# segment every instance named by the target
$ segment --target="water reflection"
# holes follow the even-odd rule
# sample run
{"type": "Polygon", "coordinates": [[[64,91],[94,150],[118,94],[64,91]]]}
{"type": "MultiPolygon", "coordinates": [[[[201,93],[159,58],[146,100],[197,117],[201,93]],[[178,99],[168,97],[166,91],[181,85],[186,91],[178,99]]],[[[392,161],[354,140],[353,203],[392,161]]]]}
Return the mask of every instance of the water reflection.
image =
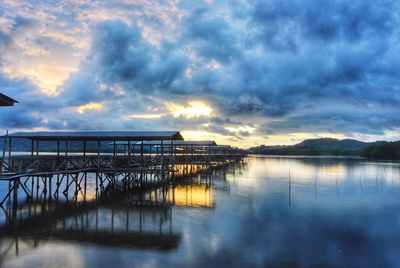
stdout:
{"type": "Polygon", "coordinates": [[[136,206],[113,202],[83,202],[81,203],[65,203],[59,204],[29,203],[22,205],[15,215],[9,218],[4,226],[0,230],[2,238],[13,238],[16,244],[16,254],[18,254],[18,242],[21,238],[24,241],[31,240],[33,245],[37,245],[44,240],[51,240],[72,241],[78,243],[89,243],[102,246],[123,247],[130,247],[146,249],[169,250],[178,246],[180,235],[172,230],[171,215],[171,208],[166,205],[144,206],[136,206]]]}
{"type": "Polygon", "coordinates": [[[215,204],[212,198],[212,187],[219,188],[219,182],[223,185],[222,189],[228,189],[225,177],[227,168],[215,170],[206,176],[198,174],[190,177],[184,176],[171,184],[148,188],[141,191],[127,191],[125,187],[114,186],[106,189],[99,195],[94,191],[84,189],[86,195],[80,194],[70,201],[67,195],[60,199],[49,196],[37,194],[35,199],[26,201],[4,209],[4,218],[3,223],[0,227],[0,252],[1,260],[9,258],[14,251],[16,257],[20,254],[21,249],[25,252],[37,248],[45,242],[54,241],[70,242],[97,247],[128,248],[135,248],[143,250],[159,250],[166,251],[178,248],[181,237],[181,233],[173,228],[172,213],[172,206],[196,208],[213,208],[215,204]]]}
{"type": "Polygon", "coordinates": [[[216,267],[224,266],[241,267],[314,267],[396,267],[400,261],[400,247],[397,242],[400,237],[400,165],[396,162],[371,162],[360,159],[320,159],[251,157],[247,164],[213,172],[212,178],[200,174],[194,178],[183,178],[176,184],[150,189],[144,193],[123,193],[116,191],[103,195],[97,202],[51,203],[32,203],[20,205],[15,221],[4,222],[1,228],[0,258],[3,266],[48,266],[63,265],[77,267],[137,266],[216,267]]]}
{"type": "Polygon", "coordinates": [[[200,207],[211,208],[215,205],[212,199],[212,192],[210,186],[200,185],[179,185],[172,188],[169,197],[169,201],[178,206],[200,207]]]}

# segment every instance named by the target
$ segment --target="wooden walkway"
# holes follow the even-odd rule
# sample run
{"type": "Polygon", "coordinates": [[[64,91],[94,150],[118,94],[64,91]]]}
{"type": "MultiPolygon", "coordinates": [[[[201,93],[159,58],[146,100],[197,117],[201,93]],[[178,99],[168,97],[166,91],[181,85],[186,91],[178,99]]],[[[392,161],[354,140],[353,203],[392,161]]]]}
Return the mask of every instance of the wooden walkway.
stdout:
{"type": "Polygon", "coordinates": [[[184,141],[180,133],[175,131],[166,131],[162,132],[46,132],[18,133],[4,136],[3,156],[0,160],[0,183],[8,184],[8,188],[0,199],[0,207],[6,203],[10,204],[18,201],[18,192],[22,192],[29,199],[40,192],[51,198],[58,199],[61,192],[66,198],[71,193],[76,199],[81,191],[86,200],[88,176],[94,176],[96,197],[106,189],[119,185],[128,190],[135,190],[148,189],[184,177],[210,174],[214,169],[240,162],[245,156],[244,151],[227,145],[217,145],[212,141],[184,141]],[[22,140],[26,144],[30,144],[29,152],[23,154],[13,151],[14,146],[20,144],[22,140]],[[49,144],[53,145],[55,149],[49,153],[49,144]],[[81,144],[77,149],[76,143],[81,144]]]}

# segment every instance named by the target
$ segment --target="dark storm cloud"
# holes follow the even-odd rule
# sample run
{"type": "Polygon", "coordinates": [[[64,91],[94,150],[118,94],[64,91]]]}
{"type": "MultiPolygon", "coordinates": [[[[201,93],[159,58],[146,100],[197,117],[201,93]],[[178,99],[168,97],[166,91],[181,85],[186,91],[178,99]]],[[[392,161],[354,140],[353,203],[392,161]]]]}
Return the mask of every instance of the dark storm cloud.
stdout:
{"type": "Polygon", "coordinates": [[[185,69],[187,60],[184,54],[178,51],[170,50],[169,44],[163,42],[163,47],[159,49],[153,46],[144,40],[138,30],[135,26],[130,26],[119,20],[102,22],[96,27],[90,55],[81,63],[79,72],[72,74],[70,78],[65,85],[64,93],[67,99],[71,99],[71,103],[84,103],[90,100],[101,100],[105,98],[117,97],[111,87],[120,86],[127,92],[133,92],[150,93],[155,90],[161,90],[170,88],[175,79],[181,75],[185,69]],[[106,89],[100,90],[102,84],[106,89]]]}
{"type": "MultiPolygon", "coordinates": [[[[192,29],[194,40],[201,39],[203,49],[218,44],[224,45],[227,39],[231,45],[224,50],[238,57],[230,56],[235,61],[227,63],[221,60],[223,71],[213,71],[201,69],[194,73],[189,86],[207,93],[216,93],[214,100],[218,107],[227,114],[261,114],[274,117],[281,117],[297,111],[306,103],[317,103],[322,100],[341,101],[345,100],[356,105],[364,105],[372,102],[382,105],[398,105],[398,99],[393,88],[377,89],[383,87],[382,81],[376,82],[375,77],[381,72],[380,68],[391,69],[395,58],[389,49],[393,47],[390,38],[397,25],[392,9],[395,7],[390,3],[383,7],[376,4],[367,5],[361,2],[353,3],[342,2],[329,4],[323,12],[315,13],[320,8],[317,2],[260,1],[255,4],[249,16],[249,33],[237,31],[227,23],[215,22],[201,12],[202,20],[198,23],[199,11],[193,12],[193,18],[188,19],[188,29],[192,29]],[[245,53],[237,53],[236,42],[238,36],[254,46],[261,44],[265,47],[262,52],[241,49],[245,53]],[[219,31],[220,25],[223,25],[225,35],[212,34],[219,31]],[[319,15],[317,27],[312,19],[313,15],[319,15]],[[323,21],[324,17],[321,13],[336,19],[337,23],[329,18],[323,21]],[[383,17],[379,23],[375,23],[378,17],[383,17]],[[362,12],[369,14],[363,19],[362,12]],[[211,29],[208,31],[199,31],[198,29],[211,29]],[[383,43],[381,37],[388,37],[383,43]],[[377,68],[378,63],[382,66],[377,68]]],[[[210,56],[203,61],[211,60],[210,56]]]]}
{"type": "Polygon", "coordinates": [[[356,42],[366,38],[376,37],[380,38],[388,35],[395,29],[396,23],[395,2],[389,0],[371,2],[365,1],[325,1],[323,4],[319,1],[315,0],[297,1],[276,1],[278,0],[264,1],[255,1],[252,20],[259,29],[265,45],[273,49],[288,49],[294,52],[306,40],[309,42],[321,41],[325,42],[336,41],[339,39],[352,42],[356,42]]]}
{"type": "Polygon", "coordinates": [[[237,43],[240,37],[235,30],[226,20],[221,17],[211,17],[208,15],[212,12],[208,9],[200,8],[192,12],[191,16],[185,22],[188,26],[185,30],[184,38],[191,40],[197,52],[205,59],[214,59],[222,63],[227,63],[231,60],[240,57],[240,50],[237,43]]]}
{"type": "MultiPolygon", "coordinates": [[[[350,97],[351,101],[358,97],[371,101],[379,100],[384,93],[377,93],[377,86],[371,78],[379,72],[379,66],[391,65],[395,62],[390,50],[397,47],[393,40],[398,34],[397,8],[392,1],[379,1],[371,3],[364,1],[328,1],[321,7],[320,1],[258,1],[254,6],[251,22],[253,26],[257,27],[260,39],[265,47],[267,57],[263,58],[273,62],[270,66],[266,66],[265,72],[274,74],[275,80],[271,79],[267,82],[274,82],[272,86],[282,96],[291,96],[296,95],[307,98],[320,99],[350,97]],[[281,51],[282,48],[291,48],[286,51],[281,51]]],[[[255,70],[251,70],[246,76],[251,76],[255,70]]]]}
{"type": "MultiPolygon", "coordinates": [[[[249,25],[256,29],[256,35],[251,37],[255,44],[261,43],[264,48],[263,53],[255,54],[250,52],[238,65],[240,81],[237,85],[235,98],[220,98],[220,102],[227,113],[250,113],[260,112],[269,117],[280,117],[286,126],[285,132],[298,131],[298,118],[294,115],[301,113],[301,117],[310,124],[319,125],[318,131],[378,133],[399,125],[399,121],[392,119],[399,111],[400,98],[396,80],[399,74],[398,62],[396,58],[399,48],[395,40],[399,35],[397,10],[398,6],[389,1],[369,3],[362,1],[343,1],[327,2],[322,9],[319,1],[259,1],[254,4],[249,25]],[[334,109],[335,104],[345,103],[353,107],[344,111],[334,109]],[[340,126],[328,124],[332,117],[343,118],[340,126]],[[324,114],[321,105],[334,108],[329,115],[324,114]],[[369,118],[384,118],[379,125],[369,118]],[[368,116],[360,110],[369,110],[368,116]],[[302,113],[306,107],[309,114],[302,113]],[[375,112],[384,108],[385,112],[375,112]]],[[[274,124],[278,131],[282,124],[274,124]]]]}
{"type": "Polygon", "coordinates": [[[277,134],[287,133],[295,129],[299,132],[309,133],[313,133],[317,134],[322,132],[341,133],[350,136],[354,133],[366,133],[376,135],[383,135],[385,130],[393,130],[400,125],[400,120],[393,108],[385,108],[378,106],[365,107],[365,109],[356,109],[352,106],[344,106],[337,102],[336,107],[329,103],[321,103],[318,107],[318,113],[312,113],[316,109],[309,110],[305,109],[301,114],[292,115],[287,117],[264,124],[260,128],[265,132],[272,131],[277,134]]]}

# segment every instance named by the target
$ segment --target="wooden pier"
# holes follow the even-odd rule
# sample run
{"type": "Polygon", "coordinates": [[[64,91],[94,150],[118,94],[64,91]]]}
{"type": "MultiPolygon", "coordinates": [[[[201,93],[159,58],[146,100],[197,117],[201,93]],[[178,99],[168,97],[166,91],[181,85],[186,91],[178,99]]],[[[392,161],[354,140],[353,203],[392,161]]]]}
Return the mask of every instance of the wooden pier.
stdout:
{"type": "Polygon", "coordinates": [[[103,191],[112,188],[118,187],[128,191],[148,189],[185,177],[209,174],[212,170],[241,161],[246,154],[241,150],[227,145],[218,145],[212,141],[185,141],[179,131],[160,131],[156,132],[22,132],[3,136],[3,154],[0,160],[0,183],[3,189],[7,187],[0,199],[0,207],[18,202],[18,192],[23,193],[27,199],[32,199],[36,196],[45,195],[49,199],[58,200],[61,195],[68,199],[69,197],[86,200],[88,188],[88,175],[94,177],[95,198],[103,191]]]}

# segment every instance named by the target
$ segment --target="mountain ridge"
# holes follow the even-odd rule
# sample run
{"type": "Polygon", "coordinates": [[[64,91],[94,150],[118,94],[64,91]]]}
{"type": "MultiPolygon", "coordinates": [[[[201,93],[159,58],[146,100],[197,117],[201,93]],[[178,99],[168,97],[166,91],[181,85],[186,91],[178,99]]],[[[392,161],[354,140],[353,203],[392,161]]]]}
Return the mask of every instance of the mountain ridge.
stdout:
{"type": "Polygon", "coordinates": [[[355,139],[346,139],[324,138],[318,138],[316,139],[307,139],[303,141],[293,145],[276,145],[270,146],[262,145],[249,148],[248,151],[250,153],[260,154],[279,155],[355,155],[360,156],[365,148],[373,146],[378,146],[388,142],[383,141],[367,142],[360,141],[355,139]]]}

